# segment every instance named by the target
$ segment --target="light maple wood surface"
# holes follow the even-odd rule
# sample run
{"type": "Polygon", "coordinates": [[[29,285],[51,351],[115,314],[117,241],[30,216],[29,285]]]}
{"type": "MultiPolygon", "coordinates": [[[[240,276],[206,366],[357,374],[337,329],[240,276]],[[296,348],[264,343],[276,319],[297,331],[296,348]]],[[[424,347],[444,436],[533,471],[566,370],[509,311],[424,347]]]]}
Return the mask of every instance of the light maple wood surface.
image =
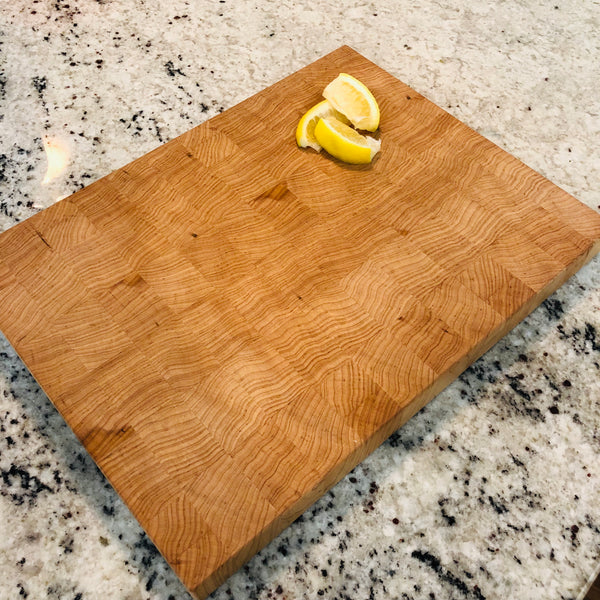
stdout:
{"type": "Polygon", "coordinates": [[[600,216],[349,48],[344,47],[0,235],[0,328],[180,578],[197,598],[206,596],[482,354],[599,250],[600,216]],[[361,79],[381,104],[381,153],[370,166],[353,167],[296,146],[293,132],[301,115],[319,100],[324,86],[342,70],[361,79]]]}

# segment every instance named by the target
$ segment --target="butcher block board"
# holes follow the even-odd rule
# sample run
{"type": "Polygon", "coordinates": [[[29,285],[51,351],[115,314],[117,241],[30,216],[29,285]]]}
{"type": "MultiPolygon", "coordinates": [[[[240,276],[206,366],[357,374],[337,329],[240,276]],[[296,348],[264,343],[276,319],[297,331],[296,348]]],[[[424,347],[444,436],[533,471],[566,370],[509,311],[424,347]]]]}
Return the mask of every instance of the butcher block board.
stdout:
{"type": "Polygon", "coordinates": [[[0,235],[0,328],[62,415],[186,586],[197,598],[205,597],[481,355],[599,250],[600,216],[350,48],[343,47],[0,235]],[[380,102],[382,151],[371,166],[353,167],[295,145],[294,130],[301,115],[321,98],[322,89],[341,71],[362,79],[380,102]]]}

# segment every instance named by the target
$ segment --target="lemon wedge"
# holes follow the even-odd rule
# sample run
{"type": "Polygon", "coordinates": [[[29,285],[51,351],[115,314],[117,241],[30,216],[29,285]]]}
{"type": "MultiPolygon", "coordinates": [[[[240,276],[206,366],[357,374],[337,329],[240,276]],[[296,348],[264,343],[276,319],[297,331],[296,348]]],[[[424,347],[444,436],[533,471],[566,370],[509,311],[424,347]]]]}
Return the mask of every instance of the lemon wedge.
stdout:
{"type": "Polygon", "coordinates": [[[298,124],[296,132],[296,139],[298,146],[303,148],[310,147],[320,153],[321,148],[314,135],[315,127],[319,118],[329,117],[333,117],[344,123],[348,124],[349,120],[342,114],[335,110],[328,100],[323,100],[314,106],[305,113],[298,124]]]}
{"type": "Polygon", "coordinates": [[[329,154],[342,161],[353,164],[369,164],[380,149],[380,141],[359,133],[351,127],[333,117],[318,118],[314,131],[314,135],[319,145],[326,150],[329,154]]]}
{"type": "Polygon", "coordinates": [[[335,109],[345,115],[356,128],[369,131],[374,131],[378,128],[380,119],[380,112],[378,104],[374,96],[366,86],[351,75],[345,73],[341,73],[325,87],[323,95],[335,109]]]}

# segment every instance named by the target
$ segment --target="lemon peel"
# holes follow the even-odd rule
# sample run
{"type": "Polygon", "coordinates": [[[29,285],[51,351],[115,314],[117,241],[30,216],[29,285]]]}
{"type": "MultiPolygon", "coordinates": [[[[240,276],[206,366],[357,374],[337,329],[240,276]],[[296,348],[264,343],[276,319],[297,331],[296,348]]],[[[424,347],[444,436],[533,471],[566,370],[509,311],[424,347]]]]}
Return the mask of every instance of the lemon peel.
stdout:
{"type": "Polygon", "coordinates": [[[361,134],[348,125],[333,117],[323,117],[318,120],[314,130],[314,134],[318,144],[331,155],[346,163],[355,164],[368,164],[379,151],[381,144],[379,140],[361,134]]]}
{"type": "Polygon", "coordinates": [[[323,100],[311,108],[303,115],[298,124],[296,131],[296,141],[298,146],[302,148],[310,147],[320,153],[321,148],[314,135],[314,131],[319,118],[330,117],[336,118],[340,121],[348,124],[349,120],[342,114],[335,110],[328,100],[323,100]]]}

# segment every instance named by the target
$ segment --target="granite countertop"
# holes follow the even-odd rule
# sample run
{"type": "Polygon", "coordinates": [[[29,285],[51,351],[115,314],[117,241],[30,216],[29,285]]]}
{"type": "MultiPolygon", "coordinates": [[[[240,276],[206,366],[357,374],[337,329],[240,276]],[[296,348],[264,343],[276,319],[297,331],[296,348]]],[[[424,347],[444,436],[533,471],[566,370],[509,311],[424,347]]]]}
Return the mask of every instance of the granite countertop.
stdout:
{"type": "MultiPolygon", "coordinates": [[[[177,0],[159,3],[142,0],[13,0],[0,5],[0,232],[345,43],[351,46],[596,210],[600,209],[600,62],[600,4],[573,0],[488,2],[473,0],[369,2],[323,0],[307,5],[292,1],[177,0]]],[[[593,260],[212,595],[215,599],[287,598],[520,599],[581,599],[600,568],[600,260],[593,260]]],[[[190,597],[5,340],[0,338],[0,598],[61,599],[185,600],[190,597]]]]}

